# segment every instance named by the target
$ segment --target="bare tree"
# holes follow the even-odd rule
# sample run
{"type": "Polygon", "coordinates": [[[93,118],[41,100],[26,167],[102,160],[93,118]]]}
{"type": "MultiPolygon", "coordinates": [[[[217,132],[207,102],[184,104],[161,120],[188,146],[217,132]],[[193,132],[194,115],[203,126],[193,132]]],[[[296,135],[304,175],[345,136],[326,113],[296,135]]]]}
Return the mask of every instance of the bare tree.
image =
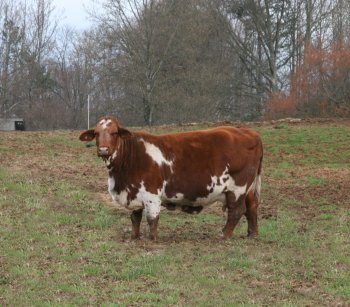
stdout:
{"type": "Polygon", "coordinates": [[[1,32],[0,43],[0,112],[4,116],[9,115],[16,106],[20,103],[19,96],[19,88],[21,84],[21,57],[23,50],[23,46],[25,30],[22,23],[22,16],[23,11],[21,6],[10,2],[1,2],[0,9],[0,28],[1,32]]]}
{"type": "Polygon", "coordinates": [[[28,30],[27,37],[30,48],[32,54],[35,58],[36,62],[41,63],[44,59],[50,55],[52,51],[55,44],[55,37],[57,30],[58,22],[53,16],[54,11],[53,0],[34,0],[34,6],[29,10],[31,17],[30,23],[28,26],[28,30]]]}
{"type": "Polygon", "coordinates": [[[218,9],[221,13],[222,18],[222,23],[230,34],[230,38],[229,42],[235,52],[239,53],[242,63],[248,72],[254,79],[254,86],[258,94],[275,92],[279,90],[284,86],[285,82],[282,76],[284,67],[290,60],[292,56],[288,50],[291,44],[290,29],[295,16],[291,15],[291,2],[287,0],[280,1],[272,0],[247,0],[245,1],[223,1],[218,9]]]}
{"type": "Polygon", "coordinates": [[[152,125],[153,121],[154,111],[158,102],[154,98],[154,92],[160,72],[169,53],[171,47],[178,27],[177,23],[166,26],[172,29],[171,33],[167,32],[168,38],[166,43],[160,51],[157,41],[157,37],[161,36],[163,30],[160,26],[160,19],[168,17],[170,13],[175,7],[176,1],[167,1],[164,5],[163,1],[151,0],[136,1],[130,0],[122,1],[108,1],[105,5],[105,15],[100,18],[107,34],[118,42],[118,46],[115,47],[128,58],[131,64],[133,72],[130,76],[137,82],[143,105],[143,115],[145,123],[152,125]]]}
{"type": "Polygon", "coordinates": [[[29,115],[33,103],[41,103],[48,95],[47,90],[52,87],[52,83],[47,71],[47,62],[52,51],[52,47],[55,42],[55,38],[56,24],[52,18],[53,8],[50,0],[36,0],[31,7],[26,1],[15,3],[12,1],[5,1],[1,3],[0,7],[3,11],[1,23],[2,31],[2,35],[0,39],[0,67],[1,75],[0,94],[1,110],[4,115],[19,114],[24,114],[29,115]]]}
{"type": "Polygon", "coordinates": [[[286,97],[289,103],[287,109],[282,107],[283,113],[303,114],[317,109],[319,105],[327,105],[327,113],[348,107],[348,79],[346,60],[342,65],[338,58],[348,56],[346,50],[349,41],[350,11],[349,0],[184,0],[104,0],[104,7],[93,28],[80,34],[68,29],[60,32],[52,0],[0,0],[0,116],[23,115],[28,119],[30,129],[51,129],[59,127],[75,128],[85,124],[87,96],[91,96],[91,111],[94,118],[107,113],[117,115],[132,124],[141,125],[163,124],[177,122],[243,119],[253,119],[262,114],[266,108],[266,101],[271,98],[277,111],[281,98],[286,97]],[[314,84],[302,79],[310,73],[301,69],[303,65],[309,68],[311,73],[317,72],[319,94],[313,95],[314,84]],[[317,65],[312,62],[314,58],[305,58],[305,54],[319,57],[317,65]],[[307,82],[301,87],[291,83],[303,81],[307,82]],[[295,105],[299,110],[291,110],[295,105]]]}

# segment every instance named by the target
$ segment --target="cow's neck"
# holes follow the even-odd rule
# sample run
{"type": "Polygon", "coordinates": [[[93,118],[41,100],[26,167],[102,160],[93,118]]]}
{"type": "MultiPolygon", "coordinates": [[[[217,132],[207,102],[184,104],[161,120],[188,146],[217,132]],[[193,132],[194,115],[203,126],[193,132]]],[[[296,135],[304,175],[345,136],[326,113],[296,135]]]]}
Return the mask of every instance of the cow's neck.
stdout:
{"type": "Polygon", "coordinates": [[[109,177],[113,177],[116,183],[115,190],[119,191],[125,188],[125,184],[130,173],[131,168],[135,163],[132,162],[135,160],[135,151],[136,153],[135,147],[137,146],[137,142],[135,138],[129,138],[127,139],[122,139],[115,155],[115,158],[110,161],[109,165],[106,163],[107,168],[109,172],[109,177]]]}

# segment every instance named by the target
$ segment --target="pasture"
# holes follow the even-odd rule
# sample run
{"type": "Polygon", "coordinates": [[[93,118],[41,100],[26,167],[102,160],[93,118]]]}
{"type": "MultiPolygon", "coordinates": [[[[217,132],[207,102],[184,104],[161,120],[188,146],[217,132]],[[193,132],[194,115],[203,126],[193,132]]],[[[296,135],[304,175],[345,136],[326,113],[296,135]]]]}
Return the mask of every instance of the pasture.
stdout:
{"type": "MultiPolygon", "coordinates": [[[[347,121],[330,122],[304,122],[296,124],[268,124],[251,126],[261,133],[264,145],[262,200],[259,210],[260,235],[256,238],[246,238],[246,222],[243,217],[231,240],[223,241],[218,239],[226,217],[220,206],[215,205],[197,215],[165,211],[161,212],[159,228],[159,243],[153,243],[147,238],[148,230],[146,220],[142,221],[143,239],[130,243],[130,222],[128,212],[111,204],[107,190],[107,174],[104,163],[96,157],[95,147],[87,147],[78,140],[79,131],[35,132],[0,132],[0,306],[89,305],[120,306],[218,306],[254,305],[279,306],[345,306],[350,304],[350,125],[347,121]]],[[[150,129],[155,133],[195,129],[203,127],[163,127],[150,129]]]]}

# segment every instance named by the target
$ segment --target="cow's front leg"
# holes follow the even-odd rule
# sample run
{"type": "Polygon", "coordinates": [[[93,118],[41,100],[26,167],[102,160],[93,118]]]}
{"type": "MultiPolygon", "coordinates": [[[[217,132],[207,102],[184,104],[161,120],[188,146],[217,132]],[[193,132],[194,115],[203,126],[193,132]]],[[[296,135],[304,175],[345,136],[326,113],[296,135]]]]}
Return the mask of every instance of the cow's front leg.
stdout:
{"type": "Polygon", "coordinates": [[[235,198],[235,194],[232,192],[227,192],[226,195],[226,206],[228,210],[227,221],[225,226],[223,230],[223,239],[227,239],[231,237],[233,233],[233,231],[240,219],[245,212],[246,211],[245,198],[244,196],[239,197],[238,201],[235,198]]]}
{"type": "Polygon", "coordinates": [[[158,229],[157,231],[158,226],[159,216],[161,204],[160,200],[159,202],[152,201],[152,202],[145,203],[145,209],[147,220],[149,225],[150,233],[150,239],[154,241],[158,241],[158,229]]]}
{"type": "Polygon", "coordinates": [[[131,214],[132,228],[132,230],[131,239],[135,240],[140,238],[140,226],[142,218],[143,209],[139,209],[137,210],[133,210],[131,214]]]}
{"type": "Polygon", "coordinates": [[[150,239],[154,241],[157,241],[158,239],[158,234],[157,227],[158,229],[159,214],[157,217],[153,218],[146,217],[149,225],[150,231],[150,239]]]}

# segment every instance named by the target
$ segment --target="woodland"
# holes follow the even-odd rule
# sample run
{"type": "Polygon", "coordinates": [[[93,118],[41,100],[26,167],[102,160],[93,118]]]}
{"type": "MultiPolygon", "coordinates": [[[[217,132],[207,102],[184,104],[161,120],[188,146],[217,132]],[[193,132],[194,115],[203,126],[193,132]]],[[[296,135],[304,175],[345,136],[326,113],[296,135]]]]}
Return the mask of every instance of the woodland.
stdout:
{"type": "Polygon", "coordinates": [[[346,0],[103,0],[96,3],[100,10],[90,10],[89,15],[93,21],[90,29],[79,31],[63,25],[52,0],[0,0],[0,117],[4,118],[17,116],[25,119],[27,130],[77,129],[87,125],[87,109],[89,100],[91,122],[106,114],[117,116],[124,125],[145,126],[199,122],[242,121],[289,117],[350,117],[350,1],[346,0]]]}

